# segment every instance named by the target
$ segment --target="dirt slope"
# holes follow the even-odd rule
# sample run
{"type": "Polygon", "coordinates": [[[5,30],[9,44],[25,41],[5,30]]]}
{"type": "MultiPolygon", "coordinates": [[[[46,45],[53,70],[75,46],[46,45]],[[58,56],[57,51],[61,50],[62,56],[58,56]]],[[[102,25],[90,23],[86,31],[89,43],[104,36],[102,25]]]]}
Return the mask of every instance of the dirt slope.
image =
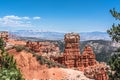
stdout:
{"type": "Polygon", "coordinates": [[[82,72],[70,69],[58,68],[47,68],[46,65],[40,65],[36,59],[32,54],[25,51],[18,52],[17,53],[15,49],[12,49],[8,51],[10,54],[14,55],[14,59],[15,58],[17,63],[17,67],[20,68],[21,73],[22,71],[23,77],[27,80],[91,80],[87,78],[86,78],[82,72]]]}

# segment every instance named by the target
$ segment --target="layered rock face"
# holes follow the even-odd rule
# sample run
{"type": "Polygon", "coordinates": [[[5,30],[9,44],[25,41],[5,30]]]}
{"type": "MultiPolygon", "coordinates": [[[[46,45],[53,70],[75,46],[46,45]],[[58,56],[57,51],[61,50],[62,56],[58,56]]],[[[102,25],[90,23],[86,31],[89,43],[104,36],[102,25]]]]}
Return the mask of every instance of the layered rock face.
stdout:
{"type": "Polygon", "coordinates": [[[80,54],[79,44],[80,36],[77,34],[66,34],[64,39],[65,43],[65,47],[63,57],[62,64],[63,64],[68,67],[72,68],[73,67],[78,67],[80,65],[81,67],[80,59],[81,55],[80,54]]]}
{"type": "Polygon", "coordinates": [[[82,60],[82,64],[83,62],[84,67],[87,67],[96,65],[95,53],[94,55],[93,51],[91,47],[87,45],[87,47],[86,45],[82,54],[82,59],[81,57],[82,60]]]}
{"type": "Polygon", "coordinates": [[[103,63],[97,63],[96,65],[92,66],[90,66],[84,69],[84,75],[85,75],[90,78],[97,80],[109,80],[107,73],[108,69],[109,69],[107,65],[106,64],[102,62],[103,63]]]}
{"type": "Polygon", "coordinates": [[[3,31],[1,32],[0,33],[0,38],[1,38],[6,41],[8,41],[8,35],[9,35],[7,31],[3,31]]]}
{"type": "Polygon", "coordinates": [[[59,52],[60,51],[58,46],[59,45],[48,42],[33,42],[29,41],[26,43],[26,47],[30,48],[32,51],[38,52],[42,54],[43,53],[48,53],[55,52],[59,52]]]}
{"type": "Polygon", "coordinates": [[[104,68],[102,68],[96,73],[95,77],[95,80],[108,80],[108,74],[107,76],[106,72],[104,68]]]}

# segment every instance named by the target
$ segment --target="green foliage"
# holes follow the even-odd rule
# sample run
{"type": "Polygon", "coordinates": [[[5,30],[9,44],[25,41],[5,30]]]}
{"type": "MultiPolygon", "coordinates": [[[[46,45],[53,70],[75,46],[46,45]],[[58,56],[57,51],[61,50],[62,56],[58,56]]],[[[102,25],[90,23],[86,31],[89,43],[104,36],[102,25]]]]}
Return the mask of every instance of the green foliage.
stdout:
{"type": "MultiPolygon", "coordinates": [[[[116,25],[114,24],[111,26],[113,27],[108,30],[107,31],[107,32],[110,36],[112,39],[113,40],[119,42],[120,40],[120,24],[116,25]]],[[[120,13],[119,13],[114,9],[112,10],[110,10],[110,12],[112,15],[116,20],[120,20],[120,13]]]]}
{"type": "Polygon", "coordinates": [[[110,12],[115,19],[119,19],[120,21],[120,13],[118,13],[115,9],[114,7],[112,11],[111,9],[110,12]]]}
{"type": "Polygon", "coordinates": [[[63,52],[64,50],[64,42],[63,42],[59,40],[57,42],[58,46],[59,44],[60,52],[63,52]]]}
{"type": "Polygon", "coordinates": [[[109,64],[112,70],[112,72],[116,72],[114,74],[110,74],[110,77],[114,80],[120,80],[120,70],[119,72],[120,68],[120,53],[118,54],[113,55],[109,62],[109,64]]]}
{"type": "Polygon", "coordinates": [[[111,29],[109,30],[107,30],[108,35],[109,34],[113,41],[115,41],[119,42],[120,40],[120,24],[117,25],[113,24],[111,29]]]}
{"type": "Polygon", "coordinates": [[[37,60],[39,60],[41,65],[45,64],[45,60],[42,56],[38,56],[37,54],[37,60]]]}
{"type": "Polygon", "coordinates": [[[3,39],[1,37],[0,39],[0,50],[4,50],[5,43],[3,39]]]}
{"type": "Polygon", "coordinates": [[[0,48],[0,49],[2,52],[0,54],[1,55],[0,58],[0,66],[1,64],[0,71],[0,80],[24,80],[22,77],[21,73],[20,72],[17,68],[16,66],[16,62],[13,57],[14,56],[11,56],[5,51],[4,46],[4,42],[1,38],[0,41],[0,45],[1,43],[0,48]]]}
{"type": "Polygon", "coordinates": [[[0,71],[0,80],[24,80],[24,79],[20,77],[23,76],[19,73],[21,72],[19,71],[14,68],[9,68],[11,69],[6,68],[2,68],[0,71]]]}
{"type": "Polygon", "coordinates": [[[43,57],[39,55],[35,55],[35,53],[34,56],[36,56],[37,60],[39,61],[41,65],[46,64],[47,64],[49,68],[53,67],[57,67],[55,66],[65,68],[65,66],[61,64],[55,62],[49,61],[51,60],[46,59],[43,57]]]}
{"type": "MultiPolygon", "coordinates": [[[[22,45],[16,45],[18,46],[14,46],[13,49],[14,49],[18,52],[22,52],[20,51],[24,50],[33,54],[36,52],[34,52],[28,48],[22,45]]],[[[8,50],[9,50],[9,49],[8,48],[8,50]]]]}
{"type": "Polygon", "coordinates": [[[20,45],[16,46],[15,47],[16,51],[19,52],[20,52],[25,49],[25,47],[20,45]]]}
{"type": "MultiPolygon", "coordinates": [[[[109,63],[110,66],[112,70],[113,73],[114,71],[114,74],[111,73],[110,76],[112,80],[120,80],[120,53],[119,52],[116,53],[118,54],[113,55],[110,60],[109,63]]],[[[120,42],[120,24],[117,25],[113,24],[111,29],[106,31],[108,32],[108,33],[112,39],[113,40],[117,42],[120,42]]],[[[116,20],[120,20],[120,13],[119,13],[114,9],[112,10],[110,10],[110,12],[112,15],[116,20]]],[[[119,50],[120,51],[119,49],[118,52],[119,50]]]]}

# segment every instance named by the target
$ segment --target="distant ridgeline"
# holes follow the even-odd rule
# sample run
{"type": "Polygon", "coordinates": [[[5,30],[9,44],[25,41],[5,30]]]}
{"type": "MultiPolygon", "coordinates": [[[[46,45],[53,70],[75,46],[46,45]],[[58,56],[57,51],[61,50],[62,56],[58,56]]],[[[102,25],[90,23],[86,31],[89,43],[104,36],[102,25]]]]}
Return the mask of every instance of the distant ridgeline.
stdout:
{"type": "MultiPolygon", "coordinates": [[[[31,40],[37,40],[37,41],[41,39],[46,40],[63,40],[65,33],[59,32],[48,32],[50,31],[46,32],[41,32],[30,30],[17,30],[19,31],[10,32],[10,34],[13,34],[21,37],[26,39],[29,38],[29,41],[31,37],[31,40]],[[36,39],[33,39],[34,38],[36,39]]],[[[81,35],[81,40],[80,38],[81,41],[92,40],[110,40],[110,39],[109,35],[105,32],[82,32],[78,34],[81,35]]]]}

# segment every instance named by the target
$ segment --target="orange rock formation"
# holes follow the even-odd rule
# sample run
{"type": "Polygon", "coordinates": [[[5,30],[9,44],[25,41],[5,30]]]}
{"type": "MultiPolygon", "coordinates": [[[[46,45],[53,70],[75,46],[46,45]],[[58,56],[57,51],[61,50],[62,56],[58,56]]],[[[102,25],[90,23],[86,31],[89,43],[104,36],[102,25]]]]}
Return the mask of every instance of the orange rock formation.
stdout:
{"type": "Polygon", "coordinates": [[[108,80],[108,75],[107,75],[105,70],[102,68],[95,74],[95,80],[108,80]]]}
{"type": "Polygon", "coordinates": [[[9,39],[7,43],[11,45],[24,45],[25,47],[26,43],[27,42],[20,40],[19,40],[9,39]]]}
{"type": "Polygon", "coordinates": [[[96,61],[95,54],[93,52],[92,48],[90,46],[86,46],[84,49],[83,53],[82,54],[82,62],[84,66],[85,67],[92,66],[96,65],[96,61]]]}
{"type": "Polygon", "coordinates": [[[97,80],[109,80],[107,73],[106,73],[108,70],[109,69],[106,64],[102,62],[103,63],[97,63],[96,65],[89,67],[88,66],[85,70],[84,68],[84,73],[87,77],[97,80]]]}
{"type": "Polygon", "coordinates": [[[60,51],[58,46],[59,45],[48,42],[33,42],[29,41],[26,43],[26,47],[30,48],[31,50],[36,52],[43,53],[57,52],[58,53],[60,51]]]}
{"type": "Polygon", "coordinates": [[[15,49],[12,49],[8,51],[10,54],[14,55],[15,61],[16,59],[17,66],[20,70],[22,74],[25,79],[26,80],[91,80],[85,76],[84,73],[79,71],[70,69],[58,68],[48,68],[46,67],[48,66],[44,65],[39,64],[39,63],[36,59],[31,53],[24,51],[18,52],[17,53],[15,49]]]}
{"type": "Polygon", "coordinates": [[[66,66],[70,68],[74,68],[72,67],[78,68],[78,69],[83,71],[84,69],[85,68],[89,66],[94,66],[96,64],[95,55],[93,52],[92,48],[90,46],[86,46],[82,54],[80,54],[80,48],[79,50],[80,42],[80,36],[78,34],[72,33],[68,33],[70,34],[66,34],[64,39],[65,43],[65,47],[63,55],[59,58],[58,57],[58,62],[65,65],[66,66]]]}
{"type": "Polygon", "coordinates": [[[9,35],[7,31],[1,31],[0,34],[0,38],[1,38],[6,41],[8,40],[8,35],[9,35]]]}
{"type": "MultiPolygon", "coordinates": [[[[62,55],[63,56],[58,57],[55,61],[57,61],[57,62],[62,64],[68,67],[69,68],[76,68],[81,71],[85,71],[83,72],[87,74],[86,72],[88,67],[90,71],[92,68],[93,72],[91,74],[96,77],[92,77],[92,78],[96,78],[96,80],[108,80],[108,78],[105,70],[104,69],[104,74],[100,71],[102,70],[99,70],[100,65],[96,60],[95,54],[94,53],[92,49],[89,45],[85,46],[84,50],[82,54],[80,54],[80,48],[79,50],[80,42],[80,38],[79,34],[73,33],[70,33],[66,34],[64,39],[65,43],[65,47],[64,52],[62,55]],[[98,73],[100,74],[98,75],[93,73],[97,72],[95,71],[97,68],[98,73]],[[102,75],[102,78],[99,76],[100,75],[102,75]]],[[[103,67],[105,67],[104,65],[103,67]]],[[[91,75],[90,76],[91,78],[91,75]]]]}

